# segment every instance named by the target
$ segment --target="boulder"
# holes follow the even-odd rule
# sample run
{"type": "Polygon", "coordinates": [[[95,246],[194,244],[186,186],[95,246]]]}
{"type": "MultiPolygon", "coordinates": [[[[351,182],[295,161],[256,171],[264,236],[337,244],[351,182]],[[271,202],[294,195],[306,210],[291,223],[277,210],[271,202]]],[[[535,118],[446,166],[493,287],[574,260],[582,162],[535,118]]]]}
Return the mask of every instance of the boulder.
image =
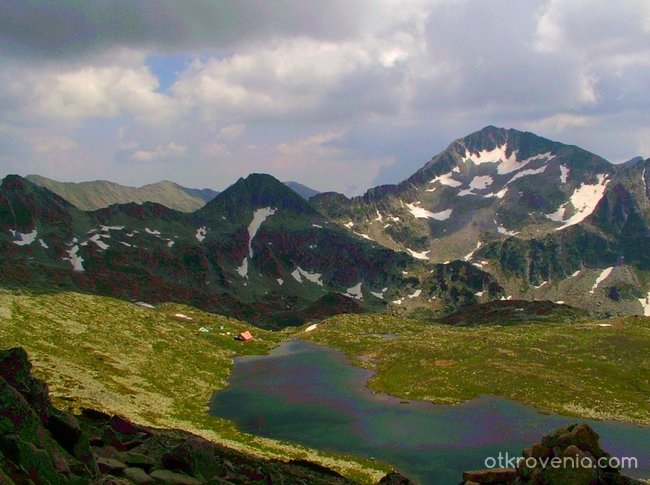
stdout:
{"type": "Polygon", "coordinates": [[[124,477],[136,484],[143,484],[154,483],[154,479],[150,476],[141,468],[133,467],[129,467],[122,471],[124,477]]]}
{"type": "Polygon", "coordinates": [[[489,469],[469,471],[463,473],[463,480],[466,482],[475,482],[481,484],[497,484],[508,483],[517,477],[517,469],[513,468],[492,468],[494,469],[489,469]]]}
{"type": "Polygon", "coordinates": [[[45,438],[45,430],[38,415],[25,398],[15,387],[11,385],[2,377],[0,377],[0,408],[2,412],[0,415],[0,436],[8,434],[17,434],[23,439],[41,446],[45,438]]]}
{"type": "Polygon", "coordinates": [[[8,384],[16,389],[25,399],[34,410],[39,417],[43,425],[47,424],[48,419],[52,406],[47,385],[43,382],[34,378],[31,374],[32,365],[24,348],[12,348],[0,351],[0,375],[8,384]]]}
{"type": "Polygon", "coordinates": [[[210,475],[216,471],[215,468],[219,467],[220,465],[215,458],[215,449],[214,445],[201,438],[193,437],[184,441],[162,457],[162,463],[164,467],[170,470],[175,470],[194,475],[210,475]]]}
{"type": "Polygon", "coordinates": [[[187,475],[175,472],[168,470],[154,470],[150,475],[153,479],[160,482],[165,484],[182,485],[199,485],[202,483],[200,481],[194,478],[187,475]]]}
{"type": "Polygon", "coordinates": [[[400,474],[396,472],[391,472],[382,478],[379,483],[381,485],[415,485],[412,481],[400,474]]]}
{"type": "Polygon", "coordinates": [[[598,434],[586,424],[571,424],[543,436],[541,444],[536,444],[522,451],[524,458],[560,459],[560,466],[553,466],[551,461],[544,468],[539,460],[535,468],[529,468],[524,461],[518,469],[512,469],[502,472],[495,469],[464,472],[463,477],[464,483],[522,485],[624,485],[641,484],[642,482],[623,476],[618,469],[596,467],[598,458],[610,456],[600,447],[598,434]]]}
{"type": "Polygon", "coordinates": [[[110,427],[115,431],[121,434],[130,435],[141,434],[147,436],[151,434],[143,428],[138,426],[124,418],[117,416],[112,416],[109,421],[110,427]]]}
{"type": "Polygon", "coordinates": [[[96,461],[98,468],[101,473],[108,474],[113,474],[118,473],[122,471],[128,467],[122,462],[111,458],[102,457],[98,457],[96,461]]]}
{"type": "Polygon", "coordinates": [[[58,472],[48,452],[43,449],[36,447],[33,443],[22,440],[20,436],[15,434],[11,434],[0,437],[0,445],[5,455],[27,472],[28,476],[39,483],[47,483],[56,484],[63,483],[62,477],[58,472]]]}
{"type": "Polygon", "coordinates": [[[125,454],[125,463],[131,467],[135,467],[147,470],[151,469],[155,463],[155,461],[152,457],[139,453],[129,452],[125,454]]]}
{"type": "Polygon", "coordinates": [[[58,443],[70,453],[72,454],[75,447],[81,438],[82,432],[78,421],[74,416],[58,411],[54,411],[49,416],[47,428],[58,443]]]}
{"type": "MultiPolygon", "coordinates": [[[[555,448],[559,448],[563,450],[570,445],[574,445],[584,451],[588,452],[593,456],[597,458],[605,456],[605,452],[601,448],[599,442],[599,436],[591,427],[586,424],[574,424],[563,428],[558,429],[543,438],[542,444],[548,447],[555,448]]],[[[556,451],[556,456],[561,456],[556,451]]]]}
{"type": "Polygon", "coordinates": [[[132,485],[132,483],[129,479],[121,477],[117,477],[110,475],[104,475],[97,478],[90,482],[90,485],[132,485]]]}

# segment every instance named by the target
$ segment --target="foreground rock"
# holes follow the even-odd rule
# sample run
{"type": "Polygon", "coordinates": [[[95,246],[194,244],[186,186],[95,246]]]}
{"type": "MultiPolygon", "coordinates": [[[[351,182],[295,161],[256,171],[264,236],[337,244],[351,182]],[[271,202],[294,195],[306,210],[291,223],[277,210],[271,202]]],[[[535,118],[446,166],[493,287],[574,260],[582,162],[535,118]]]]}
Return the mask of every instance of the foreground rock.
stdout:
{"type": "Polygon", "coordinates": [[[542,442],[524,450],[516,468],[495,468],[463,472],[463,485],[488,484],[499,485],[645,485],[646,482],[633,479],[622,475],[619,468],[615,467],[611,456],[600,447],[599,436],[592,428],[585,424],[574,424],[560,428],[543,437],[542,442]]]}
{"type": "Polygon", "coordinates": [[[153,429],[136,425],[123,418],[87,409],[78,418],[53,408],[49,397],[47,385],[31,376],[31,364],[23,348],[0,351],[0,484],[132,484],[161,483],[190,485],[208,483],[251,483],[350,484],[354,483],[335,472],[319,465],[302,460],[287,462],[276,460],[264,460],[229,449],[183,431],[153,429]]]}

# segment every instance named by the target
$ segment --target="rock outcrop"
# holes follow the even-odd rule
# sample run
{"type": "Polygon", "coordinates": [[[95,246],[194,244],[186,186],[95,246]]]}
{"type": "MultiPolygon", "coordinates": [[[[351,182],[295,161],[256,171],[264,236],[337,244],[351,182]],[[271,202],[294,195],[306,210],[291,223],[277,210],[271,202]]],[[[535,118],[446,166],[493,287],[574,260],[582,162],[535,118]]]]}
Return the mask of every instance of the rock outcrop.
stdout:
{"type": "Polygon", "coordinates": [[[302,460],[286,462],[278,460],[265,460],[230,449],[183,431],[154,429],[137,425],[119,416],[112,416],[93,410],[84,410],[80,416],[74,416],[56,409],[51,403],[46,384],[31,375],[31,364],[25,351],[21,347],[0,351],[0,484],[134,484],[161,483],[190,485],[209,483],[257,483],[350,484],[354,483],[337,473],[322,466],[302,460]]]}
{"type": "Polygon", "coordinates": [[[525,449],[515,468],[494,468],[464,472],[461,484],[468,485],[486,484],[499,485],[646,485],[644,482],[624,476],[619,468],[615,466],[611,456],[601,448],[598,435],[588,424],[573,424],[566,427],[560,428],[543,437],[542,442],[525,449]]]}

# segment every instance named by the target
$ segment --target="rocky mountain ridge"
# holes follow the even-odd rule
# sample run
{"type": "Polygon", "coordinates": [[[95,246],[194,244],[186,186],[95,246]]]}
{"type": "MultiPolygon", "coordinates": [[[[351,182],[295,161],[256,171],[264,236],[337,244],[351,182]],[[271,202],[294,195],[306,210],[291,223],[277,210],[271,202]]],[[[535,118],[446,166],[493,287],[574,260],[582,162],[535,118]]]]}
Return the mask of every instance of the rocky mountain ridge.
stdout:
{"type": "Polygon", "coordinates": [[[149,302],[176,301],[247,320],[264,327],[276,328],[343,312],[382,311],[390,303],[398,305],[405,300],[417,300],[443,314],[475,301],[477,292],[499,298],[502,291],[494,279],[469,263],[429,264],[414,259],[404,252],[396,252],[354,234],[327,219],[301,197],[271,176],[254,174],[235,183],[199,210],[188,215],[154,203],[115,205],[95,211],[81,211],[57,195],[18,176],[7,176],[0,187],[0,264],[7,283],[46,288],[50,291],[67,288],[149,302]]]}
{"type": "Polygon", "coordinates": [[[405,251],[418,259],[441,262],[457,259],[467,261],[495,276],[511,298],[550,300],[596,310],[603,314],[650,314],[650,290],[648,268],[650,224],[650,208],[648,186],[650,160],[633,159],[630,163],[615,165],[578,147],[561,144],[532,134],[489,126],[453,143],[401,184],[372,188],[363,196],[350,199],[340,194],[324,193],[310,200],[323,213],[354,232],[393,249],[405,251]]]}

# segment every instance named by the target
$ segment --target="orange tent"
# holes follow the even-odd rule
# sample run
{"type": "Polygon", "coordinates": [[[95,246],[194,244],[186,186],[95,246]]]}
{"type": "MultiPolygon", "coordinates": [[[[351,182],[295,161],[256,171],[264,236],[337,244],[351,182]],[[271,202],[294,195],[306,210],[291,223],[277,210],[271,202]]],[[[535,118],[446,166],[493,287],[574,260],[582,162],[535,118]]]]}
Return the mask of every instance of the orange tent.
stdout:
{"type": "Polygon", "coordinates": [[[244,341],[248,341],[253,340],[253,338],[252,334],[248,331],[244,331],[238,335],[238,339],[244,341]]]}

